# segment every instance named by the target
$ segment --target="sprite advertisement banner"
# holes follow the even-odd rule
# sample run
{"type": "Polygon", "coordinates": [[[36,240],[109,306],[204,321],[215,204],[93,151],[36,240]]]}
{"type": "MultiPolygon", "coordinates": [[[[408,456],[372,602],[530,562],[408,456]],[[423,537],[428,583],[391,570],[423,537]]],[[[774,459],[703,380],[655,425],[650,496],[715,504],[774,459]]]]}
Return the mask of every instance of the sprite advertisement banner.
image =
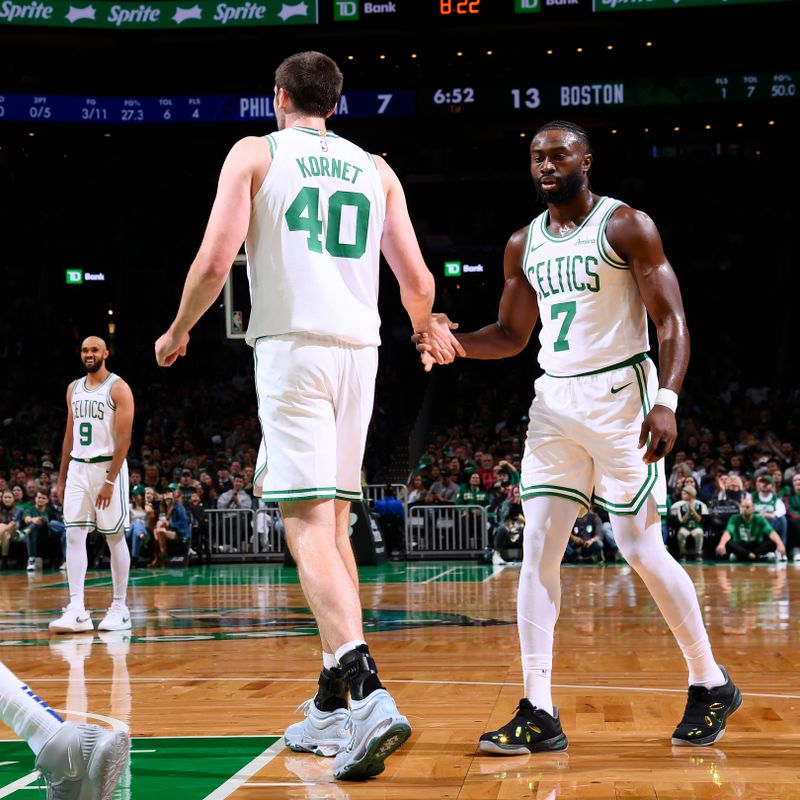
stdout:
{"type": "Polygon", "coordinates": [[[109,2],[105,0],[0,0],[0,25],[44,26],[74,28],[131,29],[221,28],[239,26],[276,26],[318,23],[318,0],[185,0],[171,0],[151,2],[109,2]]]}
{"type": "Polygon", "coordinates": [[[789,1],[787,0],[593,0],[593,11],[598,12],[638,10],[645,9],[670,9],[684,7],[697,7],[763,4],[789,1]]]}

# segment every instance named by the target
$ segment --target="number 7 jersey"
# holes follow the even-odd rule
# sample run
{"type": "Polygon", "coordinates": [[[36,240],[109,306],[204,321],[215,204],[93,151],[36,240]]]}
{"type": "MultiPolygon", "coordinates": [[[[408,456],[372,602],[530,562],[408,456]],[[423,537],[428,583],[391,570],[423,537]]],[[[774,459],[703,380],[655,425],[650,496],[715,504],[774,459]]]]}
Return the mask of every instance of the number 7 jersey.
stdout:
{"type": "Polygon", "coordinates": [[[246,248],[252,307],[246,338],[251,346],[261,337],[300,332],[329,336],[347,344],[376,346],[380,344],[377,300],[381,238],[385,215],[385,193],[372,156],[354,144],[332,133],[294,126],[267,136],[272,158],[271,168],[253,200],[246,248]]]}
{"type": "Polygon", "coordinates": [[[522,269],[537,295],[541,322],[539,362],[547,374],[558,377],[568,377],[603,370],[649,350],[646,310],[629,267],[611,247],[606,237],[606,228],[611,215],[622,203],[607,196],[599,199],[582,224],[564,236],[558,237],[548,231],[549,212],[545,211],[530,223],[523,252],[522,269]]]}

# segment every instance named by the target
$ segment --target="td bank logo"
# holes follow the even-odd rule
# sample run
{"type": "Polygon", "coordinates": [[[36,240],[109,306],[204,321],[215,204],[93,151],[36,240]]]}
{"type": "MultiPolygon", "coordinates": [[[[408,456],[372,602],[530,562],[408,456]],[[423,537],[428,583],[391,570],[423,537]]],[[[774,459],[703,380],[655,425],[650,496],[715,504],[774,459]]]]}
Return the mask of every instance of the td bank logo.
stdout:
{"type": "Polygon", "coordinates": [[[540,0],[515,0],[515,13],[519,14],[534,13],[540,12],[541,8],[540,0]]]}
{"type": "Polygon", "coordinates": [[[458,261],[446,261],[444,264],[444,273],[445,277],[460,277],[462,273],[462,262],[458,261]]]}
{"type": "Polygon", "coordinates": [[[65,281],[67,285],[74,284],[83,284],[83,269],[66,269],[65,274],[65,281]]]}
{"type": "Polygon", "coordinates": [[[334,21],[358,21],[360,17],[359,0],[334,0],[333,5],[333,17],[334,21]]]}

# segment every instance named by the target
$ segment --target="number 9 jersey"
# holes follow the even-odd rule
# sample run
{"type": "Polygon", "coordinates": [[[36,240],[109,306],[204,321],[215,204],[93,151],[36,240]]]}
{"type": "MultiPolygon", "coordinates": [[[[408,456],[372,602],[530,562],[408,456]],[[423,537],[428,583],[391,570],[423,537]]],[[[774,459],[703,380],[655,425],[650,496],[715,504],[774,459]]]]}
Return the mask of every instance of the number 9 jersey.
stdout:
{"type": "Polygon", "coordinates": [[[380,345],[378,303],[380,245],[385,215],[385,192],[372,155],[331,132],[296,126],[266,136],[273,159],[268,174],[253,200],[246,249],[252,308],[246,339],[251,346],[261,337],[304,332],[330,336],[348,345],[380,345]]]}
{"type": "Polygon", "coordinates": [[[103,383],[92,389],[87,388],[85,377],[75,381],[70,398],[70,402],[73,418],[73,442],[71,455],[74,460],[87,462],[101,459],[111,461],[115,450],[114,417],[115,408],[111,395],[112,386],[121,378],[117,375],[111,372],[103,383]]]}

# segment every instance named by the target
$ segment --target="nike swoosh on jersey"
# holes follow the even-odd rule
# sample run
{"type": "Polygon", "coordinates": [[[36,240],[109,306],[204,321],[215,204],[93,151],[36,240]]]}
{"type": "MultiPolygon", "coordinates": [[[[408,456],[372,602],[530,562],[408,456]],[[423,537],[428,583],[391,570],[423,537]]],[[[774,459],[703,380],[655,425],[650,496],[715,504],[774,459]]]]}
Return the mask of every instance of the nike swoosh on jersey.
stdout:
{"type": "Polygon", "coordinates": [[[611,394],[615,394],[621,391],[631,385],[632,385],[632,381],[620,387],[612,387],[611,390],[611,394]]]}

